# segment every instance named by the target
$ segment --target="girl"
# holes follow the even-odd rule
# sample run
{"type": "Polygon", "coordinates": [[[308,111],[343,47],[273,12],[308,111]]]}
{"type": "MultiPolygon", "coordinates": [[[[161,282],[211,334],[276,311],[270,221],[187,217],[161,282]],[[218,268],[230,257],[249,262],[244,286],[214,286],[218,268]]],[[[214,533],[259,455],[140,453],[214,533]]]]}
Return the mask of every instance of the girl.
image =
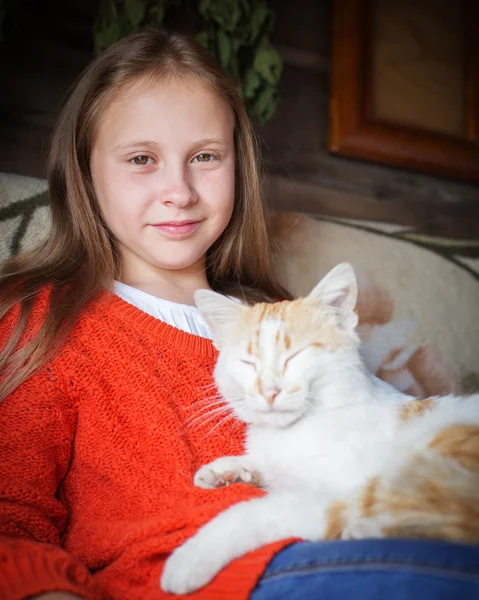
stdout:
{"type": "MultiPolygon", "coordinates": [[[[12,260],[3,267],[0,285],[1,400],[0,413],[0,598],[7,600],[23,598],[127,598],[132,600],[165,597],[158,584],[165,558],[202,525],[234,502],[261,495],[259,490],[242,484],[213,492],[193,487],[193,475],[197,468],[222,455],[242,453],[242,432],[240,425],[209,420],[207,402],[216,355],[205,324],[192,304],[194,290],[206,287],[251,302],[289,296],[271,278],[265,222],[261,206],[254,138],[238,92],[216,67],[206,52],[187,39],[150,30],[125,38],[92,63],[81,78],[60,117],[52,143],[48,173],[53,224],[49,238],[40,249],[12,260]]],[[[293,540],[285,540],[236,560],[210,585],[196,594],[197,598],[246,599],[274,555],[293,540]]],[[[276,556],[266,574],[272,578],[299,563],[301,574],[312,561],[309,544],[296,544],[276,556]]],[[[371,547],[348,545],[350,555],[326,543],[316,562],[357,561],[359,556],[371,556],[371,547]]],[[[314,574],[292,589],[306,598],[319,588],[321,578],[314,574]]],[[[269,596],[266,577],[251,597],[260,598],[282,597],[275,583],[269,596]]],[[[374,598],[374,586],[370,582],[363,597],[374,598]]],[[[418,563],[428,555],[415,545],[418,563]]],[[[356,583],[345,595],[358,598],[356,583]]],[[[282,596],[293,598],[289,589],[282,596]]]]}

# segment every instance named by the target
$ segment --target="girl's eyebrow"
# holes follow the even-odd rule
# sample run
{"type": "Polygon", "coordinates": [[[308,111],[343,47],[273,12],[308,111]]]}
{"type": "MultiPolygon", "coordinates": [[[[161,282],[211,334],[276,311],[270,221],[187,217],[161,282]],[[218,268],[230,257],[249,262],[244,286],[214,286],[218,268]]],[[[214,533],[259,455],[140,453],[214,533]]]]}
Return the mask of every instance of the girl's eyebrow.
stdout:
{"type": "Polygon", "coordinates": [[[193,143],[192,142],[192,146],[197,146],[213,144],[225,144],[225,141],[217,138],[206,138],[198,140],[193,143]]]}
{"type": "Polygon", "coordinates": [[[147,140],[134,140],[122,143],[114,147],[114,151],[120,150],[124,150],[133,147],[139,146],[156,148],[158,145],[156,142],[147,140]]]}
{"type": "MultiPolygon", "coordinates": [[[[126,142],[122,143],[114,147],[114,151],[123,150],[130,148],[139,146],[144,147],[153,148],[157,148],[160,146],[157,142],[149,140],[133,140],[126,142]]],[[[212,144],[218,144],[225,145],[225,141],[218,138],[205,138],[198,140],[191,143],[191,147],[202,146],[212,144]]]]}

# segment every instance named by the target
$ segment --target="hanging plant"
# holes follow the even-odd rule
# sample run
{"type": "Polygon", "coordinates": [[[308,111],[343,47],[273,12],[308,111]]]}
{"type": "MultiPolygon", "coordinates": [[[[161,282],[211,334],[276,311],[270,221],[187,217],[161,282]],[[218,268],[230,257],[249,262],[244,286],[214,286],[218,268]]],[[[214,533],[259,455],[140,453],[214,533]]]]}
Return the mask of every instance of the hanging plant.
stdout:
{"type": "Polygon", "coordinates": [[[166,0],[100,0],[98,12],[94,25],[94,47],[97,55],[123,37],[146,26],[162,27],[164,23],[166,0]]]}
{"type": "MultiPolygon", "coordinates": [[[[183,2],[176,0],[175,4],[187,10],[195,10],[200,26],[197,38],[200,43],[211,51],[223,69],[233,80],[237,81],[250,114],[255,115],[262,124],[271,119],[276,109],[279,83],[282,71],[282,62],[278,53],[272,46],[269,40],[269,34],[273,25],[274,15],[266,0],[199,0],[192,9],[189,2],[183,2]]],[[[98,14],[94,28],[95,51],[99,53],[116,41],[128,34],[147,26],[162,27],[172,4],[172,0],[101,0],[98,14]]]]}

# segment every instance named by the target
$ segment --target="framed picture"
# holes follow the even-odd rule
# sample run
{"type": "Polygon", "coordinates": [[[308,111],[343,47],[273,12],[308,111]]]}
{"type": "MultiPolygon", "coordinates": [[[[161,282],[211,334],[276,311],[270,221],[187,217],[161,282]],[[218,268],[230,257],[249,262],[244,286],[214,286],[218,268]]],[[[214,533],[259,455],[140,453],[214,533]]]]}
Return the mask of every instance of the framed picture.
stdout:
{"type": "Polygon", "coordinates": [[[479,182],[479,0],[343,0],[334,0],[332,66],[328,150],[333,153],[473,182],[479,182]]]}

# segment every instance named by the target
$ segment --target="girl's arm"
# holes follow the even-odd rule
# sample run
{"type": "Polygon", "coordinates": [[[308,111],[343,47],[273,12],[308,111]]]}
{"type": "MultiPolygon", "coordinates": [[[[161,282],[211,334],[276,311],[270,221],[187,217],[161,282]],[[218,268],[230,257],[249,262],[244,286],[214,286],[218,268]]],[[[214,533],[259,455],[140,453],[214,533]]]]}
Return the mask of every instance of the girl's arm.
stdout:
{"type": "Polygon", "coordinates": [[[63,590],[63,594],[70,593],[84,599],[96,599],[101,597],[94,580],[87,568],[61,548],[61,537],[66,527],[68,515],[66,508],[57,494],[60,483],[67,473],[71,458],[76,419],[76,410],[65,391],[65,383],[52,375],[49,369],[44,369],[23,383],[0,406],[0,598],[30,598],[56,590],[63,590]]]}

